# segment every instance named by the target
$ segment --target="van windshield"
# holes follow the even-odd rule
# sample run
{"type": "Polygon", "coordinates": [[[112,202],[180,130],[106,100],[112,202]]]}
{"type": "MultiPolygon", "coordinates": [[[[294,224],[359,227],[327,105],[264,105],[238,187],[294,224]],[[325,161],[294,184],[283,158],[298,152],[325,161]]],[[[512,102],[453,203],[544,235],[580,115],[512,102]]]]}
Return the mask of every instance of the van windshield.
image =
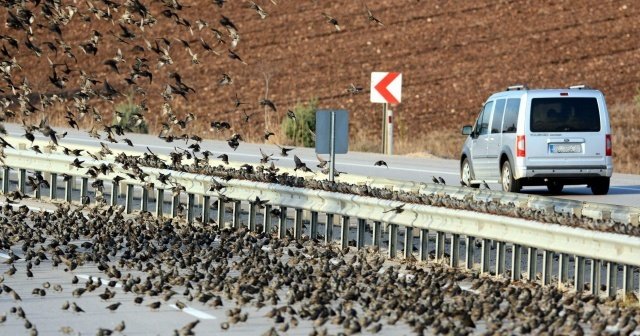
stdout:
{"type": "Polygon", "coordinates": [[[532,132],[599,132],[601,127],[600,122],[600,115],[596,98],[533,98],[531,104],[531,110],[530,127],[532,132]]]}

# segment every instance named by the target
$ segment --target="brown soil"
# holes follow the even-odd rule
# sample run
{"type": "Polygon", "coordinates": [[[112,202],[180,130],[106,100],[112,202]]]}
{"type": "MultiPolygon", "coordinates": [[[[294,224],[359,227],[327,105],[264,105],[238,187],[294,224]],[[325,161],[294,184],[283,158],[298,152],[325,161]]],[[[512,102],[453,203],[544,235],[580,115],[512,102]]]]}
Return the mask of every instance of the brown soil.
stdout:
{"type": "MultiPolygon", "coordinates": [[[[602,90],[611,104],[630,102],[636,94],[640,72],[640,5],[632,1],[549,1],[545,2],[513,1],[473,1],[367,0],[367,5],[384,26],[369,22],[362,2],[353,0],[328,1],[298,0],[255,0],[270,14],[263,20],[243,1],[229,1],[221,8],[208,1],[184,1],[185,9],[173,11],[193,24],[193,32],[161,14],[165,7],[159,2],[144,1],[158,22],[142,31],[134,26],[128,26],[138,37],[126,43],[119,42],[110,32],[121,33],[117,22],[125,9],[111,10],[115,24],[97,18],[88,11],[85,1],[76,2],[79,10],[68,25],[62,27],[62,39],[70,45],[78,61],[49,51],[43,42],[53,41],[57,36],[37,24],[48,25],[38,8],[26,4],[37,15],[33,25],[35,44],[43,48],[43,56],[37,57],[24,46],[25,32],[2,27],[2,33],[20,39],[20,49],[16,51],[4,42],[23,69],[12,71],[12,81],[18,87],[24,77],[28,78],[34,93],[63,93],[46,79],[51,73],[47,59],[84,70],[100,80],[106,79],[124,94],[132,89],[124,81],[136,56],[148,58],[154,75],[152,84],[141,78],[136,83],[146,91],[146,96],[135,96],[134,101],[146,100],[150,109],[145,115],[153,130],[165,119],[160,115],[161,93],[167,83],[175,83],[167,74],[178,71],[184,83],[197,90],[184,99],[176,95],[171,103],[179,119],[191,111],[198,118],[184,130],[177,129],[175,133],[196,133],[209,137],[209,123],[213,120],[229,120],[233,129],[251,139],[259,139],[265,127],[263,110],[256,102],[265,95],[265,77],[269,77],[268,97],[277,104],[278,112],[269,112],[269,129],[277,130],[280,121],[296,103],[318,97],[321,107],[348,109],[351,113],[352,131],[368,138],[380,137],[381,105],[369,103],[370,72],[375,71],[398,71],[403,73],[402,103],[395,108],[397,135],[415,139],[434,130],[457,133],[461,125],[471,123],[484,99],[491,93],[515,83],[525,83],[532,87],[563,87],[573,84],[585,83],[602,90]],[[157,68],[157,54],[147,49],[143,54],[131,51],[134,45],[146,46],[142,36],[151,41],[161,36],[171,39],[170,54],[175,64],[157,68]],[[230,18],[238,28],[241,39],[235,51],[247,62],[247,66],[227,56],[229,38],[219,22],[221,14],[230,18]],[[206,54],[198,41],[200,37],[215,46],[212,32],[206,28],[199,32],[196,22],[199,18],[223,32],[228,43],[214,47],[222,55],[206,54]],[[92,28],[103,33],[96,56],[85,55],[77,45],[90,37],[92,28]],[[114,56],[117,48],[122,49],[126,62],[119,65],[121,75],[111,71],[102,62],[114,56]],[[189,54],[175,37],[187,40],[200,60],[200,65],[191,65],[189,54]],[[243,122],[243,112],[233,109],[234,94],[250,104],[241,106],[251,117],[248,124],[243,122]],[[335,17],[342,28],[339,32],[321,16],[323,11],[335,17]],[[364,87],[364,93],[352,96],[345,92],[350,83],[364,87]],[[233,84],[224,87],[216,84],[224,72],[233,77],[233,84]],[[82,22],[80,13],[90,18],[90,22],[82,22]]],[[[113,107],[127,98],[119,97],[113,105],[94,99],[91,103],[100,108],[105,118],[110,119],[113,107]]],[[[78,87],[78,73],[72,72],[65,91],[73,93],[78,87]]],[[[106,4],[94,0],[94,7],[106,10],[106,4]]],[[[5,8],[0,16],[3,22],[8,15],[5,8]]],[[[3,84],[2,88],[10,95],[11,91],[3,84]]],[[[64,123],[60,113],[55,120],[64,123]]]]}

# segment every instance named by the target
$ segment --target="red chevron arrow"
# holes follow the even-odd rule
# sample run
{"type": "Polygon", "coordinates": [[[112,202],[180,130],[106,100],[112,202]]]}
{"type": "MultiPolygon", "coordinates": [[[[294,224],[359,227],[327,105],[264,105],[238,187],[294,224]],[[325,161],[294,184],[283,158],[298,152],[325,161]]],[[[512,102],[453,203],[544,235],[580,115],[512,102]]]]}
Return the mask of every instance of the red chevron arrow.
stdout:
{"type": "Polygon", "coordinates": [[[390,104],[397,104],[399,103],[395,96],[386,88],[401,74],[397,72],[390,72],[374,87],[386,101],[390,104]]]}

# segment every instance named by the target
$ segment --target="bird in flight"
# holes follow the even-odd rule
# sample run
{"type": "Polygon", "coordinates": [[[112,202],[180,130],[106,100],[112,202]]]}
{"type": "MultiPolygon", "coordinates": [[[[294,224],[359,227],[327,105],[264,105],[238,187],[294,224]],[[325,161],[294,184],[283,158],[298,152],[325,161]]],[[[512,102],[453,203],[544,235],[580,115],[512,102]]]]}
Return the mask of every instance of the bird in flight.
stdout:
{"type": "Polygon", "coordinates": [[[396,213],[401,213],[405,210],[403,209],[405,205],[406,204],[402,204],[400,205],[395,207],[388,210],[382,212],[385,213],[392,212],[392,211],[396,213]]]}
{"type": "Polygon", "coordinates": [[[341,31],[341,28],[338,23],[337,19],[323,12],[324,13],[321,13],[325,18],[327,22],[333,25],[336,31],[341,31]]]}

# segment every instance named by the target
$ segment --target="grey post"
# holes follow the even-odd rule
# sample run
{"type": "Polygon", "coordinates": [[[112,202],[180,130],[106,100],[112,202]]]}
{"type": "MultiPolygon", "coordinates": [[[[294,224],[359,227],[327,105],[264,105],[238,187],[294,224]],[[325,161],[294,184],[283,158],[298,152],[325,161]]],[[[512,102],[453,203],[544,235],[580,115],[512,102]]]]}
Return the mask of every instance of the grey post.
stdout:
{"type": "Polygon", "coordinates": [[[408,259],[412,256],[413,252],[413,228],[409,226],[405,226],[404,247],[404,258],[408,259]]]}
{"type": "Polygon", "coordinates": [[[329,243],[332,242],[333,238],[333,229],[334,215],[329,213],[326,214],[325,236],[325,243],[329,243]]]}
{"type": "Polygon", "coordinates": [[[543,252],[542,275],[542,285],[548,285],[551,283],[551,279],[553,262],[553,257],[554,251],[544,250],[543,252]]]}
{"type": "Polygon", "coordinates": [[[576,292],[582,292],[584,289],[584,281],[585,263],[585,258],[581,256],[575,256],[574,268],[575,268],[574,274],[575,280],[574,279],[575,288],[576,292]]]}
{"type": "Polygon", "coordinates": [[[601,261],[596,259],[592,259],[591,264],[591,293],[595,295],[599,295],[600,291],[601,279],[601,261]]]}
{"type": "Polygon", "coordinates": [[[143,187],[141,191],[141,206],[140,210],[144,212],[148,211],[149,193],[148,189],[145,187],[143,187]]]}
{"type": "Polygon", "coordinates": [[[311,211],[310,228],[310,237],[311,239],[315,239],[317,238],[318,224],[318,212],[316,211],[311,211]]]}
{"type": "Polygon", "coordinates": [[[238,230],[241,226],[241,201],[237,200],[235,200],[233,204],[233,227],[238,230]]]}
{"type": "Polygon", "coordinates": [[[80,192],[80,196],[81,200],[88,194],[88,184],[89,186],[88,178],[86,177],[82,177],[81,180],[80,192]]]}
{"type": "Polygon", "coordinates": [[[38,184],[35,190],[35,195],[34,195],[36,199],[41,199],[41,186],[42,185],[38,184]]]}
{"type": "Polygon", "coordinates": [[[424,261],[428,259],[428,241],[429,237],[428,233],[428,229],[422,229],[420,230],[419,245],[419,260],[424,261]]]}
{"type": "Polygon", "coordinates": [[[329,181],[334,183],[335,167],[335,126],[336,113],[335,111],[331,111],[330,128],[330,160],[329,164],[330,166],[329,177],[329,181]]]}
{"type": "Polygon", "coordinates": [[[497,241],[496,244],[496,276],[501,276],[503,275],[505,271],[506,259],[506,246],[505,242],[501,241],[497,241]]]}
{"type": "Polygon", "coordinates": [[[470,270],[473,269],[474,261],[474,252],[475,238],[472,236],[468,236],[467,234],[465,245],[466,243],[465,250],[466,248],[465,263],[466,269],[470,270]]]}
{"type": "Polygon", "coordinates": [[[256,230],[256,206],[255,204],[250,202],[249,205],[248,225],[250,231],[255,232],[256,230]]]}
{"type": "Polygon", "coordinates": [[[72,190],[73,176],[65,181],[65,201],[67,202],[71,202],[72,200],[72,190]]]}
{"type": "Polygon", "coordinates": [[[26,169],[22,168],[20,168],[19,171],[18,190],[23,193],[26,193],[26,169]]]}
{"type": "Polygon", "coordinates": [[[607,294],[609,298],[615,298],[617,291],[617,274],[618,276],[617,264],[614,262],[607,261],[606,278],[607,294]]]}
{"type": "MultiPolygon", "coordinates": [[[[220,229],[224,228],[224,219],[225,211],[224,202],[222,198],[218,198],[217,203],[217,222],[218,224],[220,229]]],[[[266,216],[269,214],[265,215],[266,216]]]]}
{"type": "Polygon", "coordinates": [[[460,239],[460,235],[456,233],[451,234],[450,255],[450,261],[449,265],[452,267],[457,268],[459,265],[459,259],[460,239]]]}
{"type": "Polygon", "coordinates": [[[535,281],[536,279],[537,267],[537,249],[534,247],[528,247],[527,266],[527,272],[528,280],[531,281],[535,281]]]}
{"type": "Polygon", "coordinates": [[[191,193],[188,193],[187,204],[187,221],[188,223],[192,223],[194,219],[195,198],[195,194],[191,193]]]}
{"type": "Polygon", "coordinates": [[[127,184],[126,187],[127,187],[126,191],[125,208],[126,213],[129,214],[132,212],[134,188],[134,184],[127,184]]]}
{"type": "Polygon", "coordinates": [[[163,216],[164,196],[164,189],[157,189],[156,194],[156,216],[159,217],[163,216]]]}
{"type": "Polygon", "coordinates": [[[397,247],[397,231],[398,225],[390,223],[389,224],[389,239],[388,254],[389,258],[394,258],[396,257],[397,247]]]}
{"type": "Polygon", "coordinates": [[[280,238],[284,238],[286,234],[286,227],[287,211],[287,207],[281,206],[280,209],[280,215],[278,221],[278,237],[280,238]]]}
{"type": "Polygon", "coordinates": [[[522,261],[521,254],[521,245],[517,244],[513,244],[512,251],[511,259],[512,269],[511,276],[511,280],[515,281],[519,281],[521,278],[522,268],[521,259],[522,261]]]}
{"type": "Polygon", "coordinates": [[[357,223],[357,234],[356,245],[358,249],[363,248],[364,246],[364,242],[366,223],[366,219],[358,218],[357,223]]]}
{"type": "Polygon", "coordinates": [[[379,249],[381,244],[381,230],[382,222],[378,221],[374,221],[372,236],[372,245],[377,248],[379,249]]]}
{"type": "Polygon", "coordinates": [[[348,247],[349,229],[349,225],[350,217],[348,216],[342,216],[341,227],[341,248],[343,249],[348,247]]]}
{"type": "Polygon", "coordinates": [[[269,234],[271,231],[271,210],[272,206],[270,204],[266,204],[264,207],[263,224],[263,232],[269,234]]]}
{"type": "Polygon", "coordinates": [[[568,274],[569,258],[568,254],[562,252],[559,256],[559,264],[558,279],[559,285],[560,285],[568,281],[568,274]]]}
{"type": "MultiPolygon", "coordinates": [[[[51,179],[50,184],[50,199],[52,200],[57,198],[57,173],[51,173],[50,176],[51,179]]],[[[8,191],[8,185],[7,186],[7,193],[8,191]]],[[[7,182],[8,184],[8,179],[7,178],[7,182]]]]}
{"type": "Polygon", "coordinates": [[[3,194],[7,194],[9,191],[10,172],[10,168],[7,166],[5,166],[1,169],[3,170],[2,181],[2,190],[3,194]]]}
{"type": "Polygon", "coordinates": [[[633,270],[632,266],[628,265],[623,265],[623,276],[622,281],[623,297],[626,301],[628,294],[632,293],[634,289],[633,286],[633,270]]]}
{"type": "Polygon", "coordinates": [[[203,197],[202,212],[202,223],[207,224],[209,223],[210,219],[210,211],[211,203],[210,196],[208,195],[204,195],[203,197]]]}
{"type": "Polygon", "coordinates": [[[171,200],[171,215],[172,217],[176,217],[178,214],[178,208],[180,204],[180,194],[173,196],[171,200]]]}
{"type": "Polygon", "coordinates": [[[481,242],[481,274],[484,274],[489,272],[490,268],[490,250],[491,242],[489,239],[483,238],[481,242]]]}
{"type": "Polygon", "coordinates": [[[439,261],[444,257],[445,245],[445,234],[446,233],[437,231],[436,234],[435,261],[439,261]]]}
{"type": "Polygon", "coordinates": [[[303,209],[296,208],[295,210],[294,221],[293,234],[294,232],[294,239],[301,239],[303,230],[302,229],[303,209]]]}
{"type": "Polygon", "coordinates": [[[119,190],[119,184],[115,182],[112,181],[111,204],[110,202],[110,205],[117,205],[118,196],[119,190]]]}

